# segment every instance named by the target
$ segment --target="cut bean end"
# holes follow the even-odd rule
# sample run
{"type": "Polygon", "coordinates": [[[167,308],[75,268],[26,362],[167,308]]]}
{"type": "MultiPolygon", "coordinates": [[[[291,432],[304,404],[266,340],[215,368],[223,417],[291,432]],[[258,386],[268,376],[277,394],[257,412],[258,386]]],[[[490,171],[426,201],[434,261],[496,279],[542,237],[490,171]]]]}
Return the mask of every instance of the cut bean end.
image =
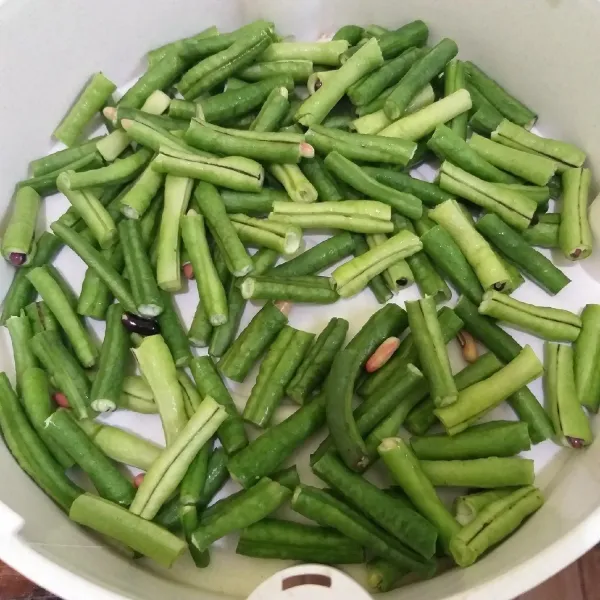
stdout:
{"type": "Polygon", "coordinates": [[[11,252],[8,257],[11,264],[16,267],[19,267],[25,264],[27,260],[27,255],[24,253],[15,252],[11,252]]]}
{"type": "Polygon", "coordinates": [[[91,408],[95,411],[101,413],[112,412],[116,410],[116,406],[115,402],[109,399],[97,399],[91,402],[91,408]]]}

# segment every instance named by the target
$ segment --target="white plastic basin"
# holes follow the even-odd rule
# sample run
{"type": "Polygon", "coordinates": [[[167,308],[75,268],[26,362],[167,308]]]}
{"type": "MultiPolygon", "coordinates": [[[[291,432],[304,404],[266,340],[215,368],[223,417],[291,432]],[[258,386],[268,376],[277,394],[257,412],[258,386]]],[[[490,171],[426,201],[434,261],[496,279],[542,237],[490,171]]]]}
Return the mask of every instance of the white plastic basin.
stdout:
{"type": "MultiPolygon", "coordinates": [[[[311,40],[346,23],[396,25],[421,17],[430,25],[434,41],[445,35],[458,41],[461,56],[472,59],[541,113],[540,129],[547,134],[576,143],[587,151],[592,167],[600,165],[600,80],[597,76],[599,54],[600,5],[594,0],[375,0],[351,2],[347,0],[171,0],[163,3],[146,0],[0,0],[0,215],[5,213],[15,181],[24,176],[28,161],[50,150],[50,133],[91,73],[100,70],[122,85],[141,73],[144,53],[151,48],[215,24],[225,31],[257,18],[273,19],[281,32],[311,40]]],[[[198,571],[184,558],[169,572],[143,562],[128,562],[68,520],[19,469],[5,447],[0,447],[0,558],[35,582],[68,600],[164,599],[209,600],[244,597],[268,575],[287,564],[236,557],[229,542],[214,552],[212,566],[198,571]]],[[[471,568],[449,572],[433,580],[390,593],[387,598],[409,600],[502,600],[514,597],[556,573],[600,541],[600,445],[596,443],[585,452],[558,450],[549,441],[532,451],[538,466],[538,482],[548,498],[544,507],[516,535],[471,568]]],[[[574,284],[552,299],[529,283],[517,292],[517,298],[578,310],[600,298],[600,286],[593,278],[595,260],[584,264],[565,267],[574,284]]],[[[294,312],[291,323],[317,332],[333,314],[351,319],[351,333],[357,331],[376,306],[366,293],[352,300],[316,310],[302,309],[294,312]]],[[[84,272],[82,263],[65,250],[57,263],[77,289],[84,272]]],[[[129,415],[115,421],[159,439],[156,419],[129,415]]],[[[6,335],[0,338],[0,369],[12,372],[12,358],[6,335]]],[[[0,299],[6,290],[12,274],[4,261],[0,261],[0,299]]],[[[46,214],[54,218],[65,208],[51,198],[45,205],[46,214]]],[[[182,306],[186,319],[192,318],[194,298],[182,306]]],[[[531,343],[533,338],[517,334],[518,341],[531,343]]],[[[496,416],[511,418],[505,407],[496,416]]],[[[531,344],[540,353],[541,343],[531,344]]]]}

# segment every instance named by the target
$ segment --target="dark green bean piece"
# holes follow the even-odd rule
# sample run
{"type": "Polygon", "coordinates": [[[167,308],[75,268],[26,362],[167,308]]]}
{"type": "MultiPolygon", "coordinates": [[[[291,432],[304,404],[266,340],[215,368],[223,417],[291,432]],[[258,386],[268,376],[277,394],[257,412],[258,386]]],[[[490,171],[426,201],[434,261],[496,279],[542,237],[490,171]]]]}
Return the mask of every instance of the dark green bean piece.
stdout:
{"type": "Polygon", "coordinates": [[[122,305],[127,312],[136,313],[136,305],[129,289],[122,277],[96,249],[80,235],[68,227],[58,222],[54,222],[51,226],[52,230],[61,240],[75,251],[89,267],[92,267],[99,275],[122,305]]]}
{"type": "Polygon", "coordinates": [[[452,237],[441,226],[436,225],[420,236],[424,251],[439,268],[458,291],[464,294],[474,301],[479,303],[483,296],[483,290],[475,273],[452,237]]]}
{"type": "Polygon", "coordinates": [[[272,42],[271,38],[270,27],[267,26],[237,40],[228,48],[202,60],[190,68],[181,78],[175,87],[183,96],[187,100],[192,100],[216,86],[238,71],[253,63],[272,42]]]}
{"type": "Polygon", "coordinates": [[[352,86],[348,91],[348,95],[353,104],[359,106],[363,106],[376,99],[385,89],[398,83],[408,71],[412,64],[425,55],[427,51],[423,49],[413,47],[406,50],[396,58],[387,62],[380,68],[352,86]]]}
{"type": "Polygon", "coordinates": [[[233,119],[244,116],[257,107],[261,106],[273,89],[285,86],[291,92],[294,88],[293,79],[288,75],[278,75],[241,88],[229,90],[200,101],[199,105],[201,112],[193,116],[203,117],[208,123],[224,123],[233,119]]]}
{"type": "MultiPolygon", "coordinates": [[[[364,560],[364,551],[358,543],[354,542],[332,530],[288,522],[283,530],[293,539],[282,542],[275,542],[271,540],[259,541],[246,539],[245,532],[252,531],[253,525],[244,530],[236,548],[237,554],[259,558],[265,558],[285,560],[294,560],[309,563],[332,564],[361,564],[364,560]],[[308,543],[312,535],[316,536],[317,532],[326,539],[308,543]],[[334,547],[329,545],[329,540],[336,543],[334,547]],[[301,544],[291,543],[297,540],[302,540],[301,544]],[[293,534],[302,537],[293,538],[293,534]]],[[[268,519],[254,525],[263,526],[272,521],[268,519]]],[[[267,532],[272,533],[272,528],[265,528],[267,532]]]]}
{"type": "Polygon", "coordinates": [[[319,335],[306,355],[286,389],[288,395],[298,403],[303,404],[309,399],[312,393],[324,380],[332,364],[336,354],[343,344],[350,324],[345,319],[333,318],[319,335]]]}
{"type": "MultiPolygon", "coordinates": [[[[190,329],[189,328],[188,337],[192,345],[198,347],[208,346],[209,342],[214,331],[218,329],[229,330],[229,328],[237,330],[241,313],[229,314],[229,303],[227,308],[228,312],[228,317],[227,322],[214,328],[210,322],[208,316],[205,306],[202,301],[200,296],[190,329]]],[[[220,281],[226,287],[230,278],[229,270],[223,256],[217,247],[213,247],[213,254],[214,266],[220,281]]],[[[236,285],[236,295],[242,294],[236,285]]],[[[232,285],[237,281],[232,277],[230,284],[232,285]]],[[[231,309],[238,309],[237,306],[232,305],[231,309]]],[[[243,312],[243,306],[239,311],[243,312]]]]}
{"type": "Polygon", "coordinates": [[[355,45],[359,42],[362,37],[364,30],[362,27],[355,25],[345,25],[336,32],[332,38],[332,40],[344,40],[348,41],[351,46],[355,45]]]}
{"type": "Polygon", "coordinates": [[[326,398],[325,394],[320,394],[309,403],[303,406],[284,421],[269,428],[242,450],[230,458],[227,467],[233,479],[246,488],[253,486],[261,477],[268,476],[274,473],[281,465],[307,438],[321,428],[325,421],[325,410],[326,398]]]}
{"type": "Polygon", "coordinates": [[[161,291],[162,299],[164,310],[157,318],[160,328],[161,333],[169,349],[177,367],[187,366],[192,357],[189,342],[180,317],[173,303],[171,295],[164,291],[161,291]]]}
{"type": "Polygon", "coordinates": [[[155,318],[164,310],[163,300],[155,278],[154,272],[150,263],[145,244],[142,238],[141,226],[137,219],[125,219],[118,225],[120,241],[124,257],[126,269],[137,309],[137,313],[146,318],[155,318]]]}
{"type": "Polygon", "coordinates": [[[240,213],[251,216],[258,216],[266,214],[272,211],[274,201],[288,201],[290,200],[286,193],[282,191],[263,188],[260,192],[254,193],[233,191],[235,190],[220,189],[220,194],[227,213],[232,214],[240,213]]]}
{"type": "Polygon", "coordinates": [[[417,144],[409,140],[375,135],[369,135],[361,133],[347,132],[321,125],[313,125],[305,134],[306,141],[314,146],[315,150],[324,155],[334,151],[351,160],[356,161],[382,163],[390,163],[405,166],[411,161],[417,149],[417,144]]]}
{"type": "Polygon", "coordinates": [[[318,199],[321,201],[335,201],[342,200],[343,196],[335,180],[328,171],[321,158],[315,157],[311,159],[303,159],[300,164],[302,171],[306,177],[318,192],[318,199]]]}
{"type": "Polygon", "coordinates": [[[245,276],[253,270],[253,263],[226,214],[226,209],[218,191],[211,183],[201,182],[197,185],[194,195],[194,200],[199,209],[206,219],[213,237],[226,263],[234,276],[239,277],[245,276]]]}
{"type": "Polygon", "coordinates": [[[212,361],[208,356],[193,358],[190,365],[191,372],[199,392],[202,397],[210,396],[219,403],[227,410],[229,417],[218,429],[218,436],[223,446],[228,454],[234,454],[246,446],[248,441],[243,422],[232,398],[227,388],[224,384],[212,361]]]}
{"type": "Polygon", "coordinates": [[[458,54],[458,48],[455,42],[449,38],[445,38],[414,64],[410,68],[399,84],[386,100],[384,107],[385,113],[388,118],[395,120],[400,118],[411,101],[422,88],[442,72],[447,63],[458,54]]]}
{"type": "MultiPolygon", "coordinates": [[[[437,304],[449,300],[451,296],[451,292],[446,283],[433,266],[425,252],[421,251],[405,259],[413,275],[421,293],[422,297],[432,296],[437,304]]],[[[405,228],[415,234],[415,229],[412,223],[406,218],[393,213],[392,218],[395,234],[405,228]]]]}
{"type": "Polygon", "coordinates": [[[58,175],[67,170],[77,172],[90,170],[99,168],[104,166],[104,161],[102,157],[98,152],[86,155],[71,163],[69,163],[62,168],[44,175],[20,181],[16,184],[16,190],[20,189],[24,187],[29,187],[33,189],[42,196],[47,196],[52,195],[58,192],[56,182],[58,175]]]}
{"type": "Polygon", "coordinates": [[[229,478],[229,474],[227,468],[228,457],[223,448],[216,448],[209,459],[207,470],[207,474],[203,491],[198,502],[199,508],[205,508],[211,502],[214,497],[223,486],[229,478]]]}
{"type": "Polygon", "coordinates": [[[29,163],[29,168],[34,178],[40,177],[52,172],[62,170],[68,165],[90,154],[95,154],[97,143],[105,136],[98,136],[82,143],[53,153],[34,160],[29,163]]]}
{"type": "Polygon", "coordinates": [[[537,119],[537,115],[526,106],[507,92],[495,81],[488,76],[471,61],[466,61],[465,66],[469,84],[474,87],[503,115],[512,122],[525,127],[529,127],[533,125],[537,119]]]}
{"type": "Polygon", "coordinates": [[[66,451],[84,471],[88,474],[100,496],[123,506],[129,506],[135,495],[135,489],[131,481],[120,472],[114,464],[92,441],[73,419],[69,413],[63,409],[59,409],[48,418],[45,423],[45,428],[49,436],[66,451]]]}
{"type": "Polygon", "coordinates": [[[64,511],[68,512],[72,503],[82,492],[80,488],[71,482],[64,472],[64,468],[59,465],[49,453],[47,449],[30,424],[16,395],[13,390],[5,373],[0,373],[0,427],[6,444],[20,466],[49,497],[64,511]]]}
{"type": "Polygon", "coordinates": [[[509,457],[530,449],[531,444],[526,423],[494,421],[472,427],[465,431],[454,436],[442,434],[411,438],[411,448],[419,460],[461,460],[492,457],[509,457]]]}
{"type": "MultiPolygon", "coordinates": [[[[377,392],[370,396],[354,410],[354,416],[358,430],[362,437],[366,439],[366,445],[368,452],[368,459],[360,471],[366,470],[376,457],[376,448],[384,432],[386,437],[396,434],[409,411],[426,396],[428,389],[427,383],[420,370],[409,364],[397,371],[383,390],[377,392]]],[[[331,438],[326,438],[311,456],[310,460],[311,464],[317,461],[325,454],[333,449],[331,438]]]]}
{"type": "MultiPolygon", "coordinates": [[[[240,490],[212,504],[202,512],[201,519],[201,523],[209,523],[213,522],[228,510],[228,508],[232,503],[236,503],[238,498],[244,493],[244,490],[240,490]]],[[[285,469],[283,469],[272,474],[269,478],[275,481],[293,491],[300,483],[296,466],[285,469]]]]}
{"type": "Polygon", "coordinates": [[[55,383],[58,389],[66,396],[70,406],[79,419],[90,417],[89,405],[90,383],[80,364],[72,354],[66,349],[61,340],[59,333],[55,331],[45,331],[35,335],[30,342],[31,348],[38,359],[55,383]]]}
{"type": "MultiPolygon", "coordinates": [[[[283,87],[273,89],[261,108],[260,112],[252,122],[249,128],[250,131],[264,132],[273,131],[278,131],[283,120],[288,112],[290,105],[288,98],[288,89],[283,87]]],[[[276,63],[265,63],[266,66],[274,65],[276,63]]],[[[311,73],[312,71],[312,63],[309,63],[311,73]]]]}
{"type": "Polygon", "coordinates": [[[219,370],[229,378],[239,382],[243,381],[254,364],[264,352],[287,322],[287,316],[272,303],[268,301],[249,323],[245,330],[241,333],[218,363],[219,370]]]}
{"type": "Polygon", "coordinates": [[[361,366],[360,355],[356,350],[347,347],[336,356],[324,386],[324,390],[327,400],[326,414],[329,431],[336,449],[346,465],[352,470],[358,472],[362,471],[368,462],[367,450],[357,425],[352,408],[353,390],[361,366]]]}
{"type": "Polygon", "coordinates": [[[186,61],[176,53],[167,53],[161,60],[147,70],[125,94],[118,102],[118,107],[123,107],[140,108],[151,94],[157,90],[163,90],[169,87],[174,83],[184,70],[186,66],[186,61]]]}
{"type": "Polygon", "coordinates": [[[422,573],[432,573],[433,563],[425,560],[380,528],[349,506],[322,490],[301,484],[296,490],[292,499],[292,508],[297,512],[323,526],[334,528],[343,534],[359,543],[375,554],[384,557],[397,564],[397,566],[422,573]]]}
{"type": "Polygon", "coordinates": [[[411,194],[417,197],[427,206],[432,207],[445,201],[453,198],[453,196],[442,190],[435,184],[417,179],[407,174],[381,168],[364,166],[363,169],[367,174],[373,177],[380,183],[395,189],[399,191],[411,194]]]}
{"type": "Polygon", "coordinates": [[[325,160],[326,167],[330,169],[335,176],[369,197],[389,205],[398,212],[409,218],[415,219],[420,218],[422,211],[421,201],[415,196],[408,193],[395,190],[380,183],[369,175],[360,167],[337,152],[331,152],[325,160]]]}
{"type": "Polygon", "coordinates": [[[286,326],[280,332],[278,336],[270,347],[260,367],[258,375],[244,409],[243,418],[259,427],[265,428],[270,422],[275,410],[285,395],[285,390],[295,373],[314,338],[314,334],[302,331],[286,326]]]}
{"type": "Polygon", "coordinates": [[[138,176],[151,159],[154,153],[148,148],[141,148],[131,155],[125,158],[121,158],[116,160],[107,166],[83,172],[64,171],[59,177],[58,186],[65,194],[64,188],[74,191],[97,186],[104,186],[128,182],[138,176]]]}
{"type": "Polygon", "coordinates": [[[180,516],[183,532],[186,538],[193,559],[197,567],[206,567],[210,561],[210,557],[207,550],[198,554],[190,541],[190,537],[192,533],[198,525],[198,510],[196,505],[204,487],[208,468],[208,460],[212,452],[212,444],[208,443],[203,446],[189,467],[181,483],[179,493],[181,505],[180,512],[180,516]]]}
{"type": "Polygon", "coordinates": [[[550,293],[555,294],[561,291],[571,280],[551,262],[551,261],[528,245],[518,233],[494,214],[486,214],[476,223],[476,228],[485,236],[505,255],[540,286],[550,293]]]}
{"type": "Polygon", "coordinates": [[[326,454],[313,464],[312,468],[316,475],[343,495],[345,499],[400,541],[425,558],[431,558],[435,551],[437,535],[435,528],[423,517],[363,478],[362,476],[351,472],[333,454],[326,454]]]}
{"type": "Polygon", "coordinates": [[[246,37],[264,29],[272,30],[274,27],[273,23],[259,19],[241,27],[229,33],[215,35],[214,31],[209,35],[210,28],[193,37],[185,38],[174,43],[177,50],[186,60],[192,64],[202,58],[221,52],[229,47],[237,40],[241,38],[246,37]]]}
{"type": "Polygon", "coordinates": [[[242,494],[228,506],[226,511],[211,522],[203,524],[192,534],[191,539],[194,546],[200,551],[206,550],[213,542],[230,533],[248,526],[263,519],[278,508],[291,497],[292,493],[289,489],[274,481],[264,478],[253,487],[242,494]]]}
{"type": "Polygon", "coordinates": [[[320,243],[290,260],[270,270],[269,274],[278,277],[289,277],[307,275],[314,275],[333,265],[353,252],[354,248],[354,241],[350,233],[340,233],[320,243]]]}
{"type": "Polygon", "coordinates": [[[52,331],[59,331],[60,327],[57,320],[43,301],[31,303],[24,308],[26,314],[28,318],[34,335],[43,331],[51,330],[52,331]]]}
{"type": "Polygon", "coordinates": [[[99,412],[111,411],[116,409],[122,392],[123,383],[129,357],[129,336],[122,323],[123,311],[121,305],[113,304],[108,308],[105,335],[100,355],[97,373],[91,388],[90,397],[92,408],[99,412]]]}
{"type": "Polygon", "coordinates": [[[55,408],[51,400],[50,383],[47,374],[40,368],[32,367],[26,370],[21,392],[22,405],[32,426],[57,462],[65,469],[71,468],[75,463],[68,454],[48,436],[44,428],[45,420],[54,412],[55,408]]]}
{"type": "Polygon", "coordinates": [[[447,160],[475,176],[493,183],[517,183],[518,179],[493,165],[480,154],[459,135],[446,125],[439,125],[426,144],[442,160],[447,160]]]}
{"type": "Polygon", "coordinates": [[[228,307],[228,322],[213,328],[210,339],[209,352],[210,356],[219,358],[222,357],[229,348],[236,337],[246,305],[246,301],[243,297],[237,280],[232,277],[227,291],[228,307]]]}
{"type": "MultiPolygon", "coordinates": [[[[107,311],[109,306],[113,300],[113,296],[112,292],[93,268],[88,267],[82,286],[77,306],[77,314],[99,320],[105,320],[107,311]]],[[[101,251],[101,254],[117,272],[121,272],[125,266],[125,262],[123,248],[120,243],[109,249],[101,251]]]]}

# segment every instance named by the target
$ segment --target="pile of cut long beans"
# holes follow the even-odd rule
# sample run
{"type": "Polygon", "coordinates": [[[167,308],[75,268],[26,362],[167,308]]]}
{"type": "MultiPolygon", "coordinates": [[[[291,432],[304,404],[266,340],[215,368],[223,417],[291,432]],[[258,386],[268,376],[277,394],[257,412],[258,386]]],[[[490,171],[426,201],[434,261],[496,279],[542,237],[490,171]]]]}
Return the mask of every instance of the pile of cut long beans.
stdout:
{"type": "Polygon", "coordinates": [[[0,249],[16,270],[0,316],[12,340],[17,384],[0,373],[0,425],[4,441],[21,467],[72,520],[113,539],[132,557],[142,555],[168,567],[187,549],[199,568],[209,565],[211,544],[230,533],[240,532],[237,553],[251,557],[342,564],[365,563],[370,589],[381,592],[456,566],[467,567],[510,535],[544,503],[535,485],[533,461],[518,454],[548,439],[578,451],[593,441],[587,411],[597,412],[600,404],[600,305],[587,305],[580,316],[567,310],[529,304],[510,296],[527,278],[552,296],[571,282],[537,247],[552,248],[571,262],[587,258],[593,250],[587,212],[591,176],[584,152],[570,143],[541,137],[530,131],[538,116],[472,62],[460,60],[454,40],[428,43],[428,25],[418,20],[398,28],[343,26],[329,42],[284,42],[269,21],[256,21],[228,34],[213,28],[148,52],[148,69],[118,100],[112,96],[118,87],[100,72],[92,77],[52,135],[67,147],[30,162],[31,177],[18,183],[0,249]],[[366,291],[383,305],[348,343],[349,321],[335,316],[318,335],[291,327],[287,317],[297,304],[330,304],[366,291]],[[114,409],[159,414],[166,447],[94,419],[114,409]],[[295,467],[284,468],[291,455],[317,431],[328,434],[309,462],[325,489],[302,484],[295,467]],[[51,263],[65,245],[88,266],[81,289],[77,295],[51,263]],[[36,239],[36,228],[43,198],[60,191],[72,206],[36,239]],[[187,332],[173,302],[187,279],[195,282],[200,299],[187,332]],[[544,363],[499,326],[502,322],[545,340],[544,363]],[[243,382],[257,365],[258,375],[241,413],[234,404],[227,381],[243,382]],[[383,490],[362,476],[380,458],[395,485],[383,490]],[[433,157],[440,163],[434,183],[413,177],[410,170],[433,157]],[[467,366],[456,374],[451,371],[447,344],[458,337],[467,366]],[[516,421],[489,421],[489,413],[505,401],[516,412],[516,421]],[[468,490],[450,507],[441,500],[436,488],[449,486],[468,490]],[[293,415],[274,425],[273,416],[286,397],[299,405],[293,415]],[[95,492],[87,494],[66,474],[73,466],[87,476],[95,492]],[[108,132],[84,142],[84,134],[100,113],[108,132]],[[242,331],[239,326],[249,299],[264,304],[242,331]],[[301,523],[271,517],[285,503],[304,518],[301,523]],[[330,233],[326,240],[303,252],[306,231],[330,233]],[[229,478],[243,487],[237,494],[212,502],[229,478]],[[543,375],[545,408],[526,386],[543,375]],[[90,332],[88,319],[106,322],[101,346],[90,332]],[[422,298],[399,305],[402,290],[416,284],[422,298]],[[133,480],[118,463],[141,470],[133,480]],[[460,297],[453,307],[444,306],[455,290],[460,297]],[[261,430],[251,442],[248,428],[261,430]]]}

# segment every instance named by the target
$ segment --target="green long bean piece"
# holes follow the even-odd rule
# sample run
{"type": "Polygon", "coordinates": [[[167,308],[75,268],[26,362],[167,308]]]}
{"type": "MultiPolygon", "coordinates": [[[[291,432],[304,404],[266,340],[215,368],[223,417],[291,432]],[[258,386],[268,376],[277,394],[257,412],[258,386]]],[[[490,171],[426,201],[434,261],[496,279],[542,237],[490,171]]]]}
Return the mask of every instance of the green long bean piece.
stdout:
{"type": "Polygon", "coordinates": [[[219,193],[215,187],[209,183],[201,182],[197,185],[194,195],[194,201],[205,218],[209,228],[229,269],[235,277],[242,277],[253,271],[253,263],[237,234],[226,213],[226,209],[219,193]]]}
{"type": "Polygon", "coordinates": [[[450,547],[453,558],[460,567],[467,567],[474,563],[481,554],[491,547],[496,545],[518,528],[523,521],[542,506],[544,500],[541,492],[534,487],[528,486],[517,490],[508,496],[497,500],[487,505],[475,518],[453,537],[450,547]]]}
{"type": "Polygon", "coordinates": [[[132,514],[128,511],[111,502],[88,493],[82,495],[72,504],[69,516],[73,521],[113,538],[139,553],[152,559],[163,566],[169,568],[184,551],[186,547],[185,543],[176,536],[155,524],[132,514]]]}
{"type": "Polygon", "coordinates": [[[557,440],[565,446],[578,449],[588,445],[592,442],[593,436],[589,421],[577,394],[575,376],[573,348],[569,345],[546,342],[544,347],[545,361],[544,394],[549,413],[553,423],[557,440]]]}
{"type": "Polygon", "coordinates": [[[69,480],[63,469],[49,453],[28,420],[18,399],[11,386],[6,373],[0,373],[0,427],[6,444],[20,466],[47,495],[64,511],[68,512],[73,502],[83,491],[69,480]]]}
{"type": "Polygon", "coordinates": [[[188,420],[186,415],[182,393],[177,376],[177,372],[175,364],[163,337],[158,335],[154,335],[146,338],[133,352],[142,373],[149,385],[156,401],[168,446],[174,444],[180,433],[184,428],[188,420]]]}
{"type": "Polygon", "coordinates": [[[136,304],[125,281],[116,269],[107,261],[105,257],[80,235],[70,228],[57,221],[50,226],[54,233],[67,245],[76,252],[89,267],[93,268],[127,312],[136,313],[136,304]]]}
{"type": "Polygon", "coordinates": [[[348,60],[340,68],[330,80],[321,86],[317,92],[304,101],[295,114],[295,120],[307,127],[320,124],[335,105],[343,96],[349,87],[364,76],[382,65],[384,61],[382,54],[376,39],[371,39],[348,60]]]}
{"type": "Polygon", "coordinates": [[[97,112],[100,111],[112,94],[116,89],[116,85],[105,77],[102,73],[96,73],[88,83],[72,107],[53,133],[54,137],[68,146],[73,145],[82,132],[84,128],[97,112]]]}
{"type": "Polygon", "coordinates": [[[195,357],[191,362],[190,368],[199,393],[203,397],[210,396],[227,410],[228,417],[218,430],[218,435],[221,442],[228,454],[232,455],[248,445],[248,440],[241,417],[229,392],[215,366],[209,357],[195,357]]]}
{"type": "Polygon", "coordinates": [[[130,506],[135,494],[135,489],[131,481],[117,469],[116,465],[97,447],[93,443],[68,412],[60,408],[45,421],[45,430],[52,440],[63,448],[72,458],[89,476],[100,496],[122,506],[130,506]]]}
{"type": "Polygon", "coordinates": [[[265,356],[259,370],[256,381],[246,403],[243,415],[245,420],[259,427],[265,428],[270,422],[276,409],[283,398],[287,387],[299,366],[314,338],[313,334],[285,326],[280,332],[265,356]]]}

